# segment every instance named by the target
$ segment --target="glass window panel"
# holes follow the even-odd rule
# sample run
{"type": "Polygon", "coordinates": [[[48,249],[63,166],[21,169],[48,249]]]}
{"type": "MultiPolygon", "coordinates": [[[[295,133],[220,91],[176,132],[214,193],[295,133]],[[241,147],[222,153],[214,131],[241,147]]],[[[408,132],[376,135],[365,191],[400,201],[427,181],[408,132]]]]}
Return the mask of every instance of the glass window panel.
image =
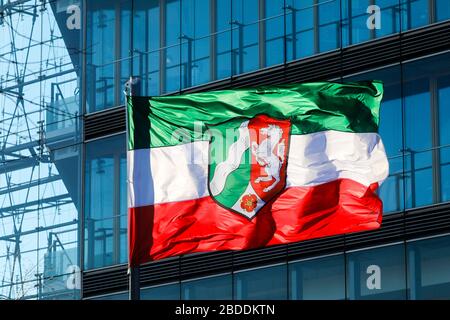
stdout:
{"type": "Polygon", "coordinates": [[[316,31],[314,19],[315,6],[313,0],[286,0],[286,20],[287,54],[287,60],[293,60],[313,55],[316,51],[315,44],[315,37],[316,31]]]}
{"type": "Polygon", "coordinates": [[[192,0],[190,1],[182,1],[182,35],[181,39],[182,45],[182,87],[185,88],[202,84],[210,81],[210,38],[211,28],[210,23],[211,19],[210,14],[210,0],[192,0]]]}
{"type": "Polygon", "coordinates": [[[347,295],[349,299],[354,300],[379,299],[386,300],[406,299],[405,253],[404,245],[398,245],[382,247],[347,253],[347,295]]]}
{"type": "Polygon", "coordinates": [[[367,28],[367,17],[368,19],[367,9],[370,4],[370,0],[361,0],[357,1],[349,0],[342,0],[343,37],[343,45],[346,46],[366,41],[371,38],[371,30],[367,28]]]}
{"type": "MultiPolygon", "coordinates": [[[[78,300],[81,298],[81,294],[80,287],[71,289],[67,283],[73,279],[71,279],[72,275],[64,275],[66,276],[53,277],[44,279],[40,282],[42,286],[42,291],[40,291],[40,295],[39,299],[44,300],[78,300]]],[[[81,277],[79,274],[77,281],[81,281],[81,277]]]]}
{"type": "Polygon", "coordinates": [[[148,1],[134,1],[133,6],[134,11],[133,18],[133,32],[134,38],[133,40],[134,58],[133,62],[134,74],[141,77],[142,83],[143,95],[159,95],[160,91],[159,79],[160,57],[159,51],[160,45],[160,11],[159,0],[152,0],[148,1]]]}
{"type": "Polygon", "coordinates": [[[375,0],[375,5],[379,6],[381,10],[381,29],[375,29],[375,36],[380,37],[400,32],[400,19],[399,0],[375,0]]]}
{"type": "Polygon", "coordinates": [[[340,45],[340,32],[339,28],[340,24],[340,0],[319,0],[317,7],[318,13],[319,35],[319,46],[318,51],[323,52],[332,50],[337,49],[340,45]]]}
{"type": "Polygon", "coordinates": [[[279,265],[266,268],[255,269],[236,273],[234,275],[234,298],[237,300],[282,300],[287,299],[287,276],[286,274],[287,270],[286,265],[279,265]]]}
{"type": "Polygon", "coordinates": [[[231,63],[232,59],[231,48],[232,48],[231,41],[231,19],[231,0],[216,0],[215,21],[216,20],[214,41],[215,45],[216,65],[214,79],[222,79],[231,76],[231,63]]]}
{"type": "Polygon", "coordinates": [[[127,257],[126,224],[126,170],[125,135],[119,135],[86,144],[86,160],[85,170],[86,177],[85,192],[85,267],[89,269],[126,262],[127,257]]]}
{"type": "Polygon", "coordinates": [[[164,50],[162,50],[162,57],[165,68],[165,77],[164,88],[162,89],[162,93],[177,91],[180,89],[181,71],[181,33],[181,5],[180,0],[170,0],[166,1],[165,16],[165,37],[164,50]]]}
{"type": "Polygon", "coordinates": [[[448,0],[435,0],[436,4],[436,15],[437,21],[441,21],[445,20],[450,19],[450,4],[448,0]]]}
{"type": "Polygon", "coordinates": [[[430,19],[429,6],[430,0],[401,0],[402,12],[403,12],[402,21],[402,29],[407,30],[420,27],[426,25],[430,23],[430,19]]]}
{"type": "Polygon", "coordinates": [[[107,300],[105,301],[114,300],[129,300],[129,293],[127,292],[123,292],[121,293],[112,294],[101,296],[96,297],[92,298],[89,298],[89,300],[107,300]]]}
{"type": "Polygon", "coordinates": [[[69,272],[68,268],[72,266],[78,269],[79,263],[79,241],[78,237],[79,229],[81,146],[75,145],[58,149],[50,149],[38,144],[34,147],[24,141],[22,146],[20,142],[14,147],[19,155],[21,148],[26,148],[36,153],[34,157],[26,157],[14,156],[15,152],[7,153],[12,157],[16,157],[15,161],[1,163],[0,174],[0,223],[2,227],[0,233],[0,263],[1,268],[0,276],[9,281],[4,281],[0,286],[0,297],[11,299],[44,299],[42,292],[46,292],[47,280],[65,275],[69,272]],[[41,152],[37,147],[43,148],[41,152]]]}
{"type": "Polygon", "coordinates": [[[409,282],[409,299],[415,300],[418,299],[450,299],[450,236],[436,238],[412,242],[407,244],[408,268],[409,282]]]}
{"type": "Polygon", "coordinates": [[[143,289],[141,289],[141,300],[180,300],[180,285],[177,283],[173,284],[165,285],[151,287],[143,289]]]}
{"type": "Polygon", "coordinates": [[[406,197],[406,204],[408,208],[426,205],[433,202],[432,158],[432,153],[430,149],[432,147],[429,81],[427,78],[417,78],[421,75],[415,73],[412,68],[415,64],[410,65],[412,66],[405,67],[405,81],[403,84],[405,115],[405,151],[406,197]]]}
{"type": "Polygon", "coordinates": [[[114,66],[112,62],[115,58],[114,54],[115,50],[115,7],[112,2],[88,1],[87,6],[88,15],[87,18],[87,47],[91,48],[92,54],[87,54],[87,75],[88,105],[89,111],[101,110],[109,106],[114,105],[114,66]]]}
{"type": "Polygon", "coordinates": [[[232,300],[232,278],[231,274],[225,275],[211,277],[183,282],[181,285],[182,300],[232,300]]]}
{"type": "Polygon", "coordinates": [[[121,88],[128,78],[130,73],[130,59],[120,60],[129,56],[131,42],[129,38],[131,19],[131,0],[110,1],[87,1],[87,47],[89,48],[87,56],[87,75],[86,79],[87,85],[87,108],[88,112],[93,112],[116,106],[124,100],[121,88]]]}
{"type": "Polygon", "coordinates": [[[290,299],[295,300],[338,300],[345,299],[345,264],[344,255],[337,255],[296,262],[289,265],[290,299]]]}
{"type": "Polygon", "coordinates": [[[437,80],[439,117],[439,143],[442,147],[439,155],[441,165],[440,169],[441,179],[441,201],[450,201],[450,76],[446,75],[438,78],[437,80]]]}
{"type": "Polygon", "coordinates": [[[232,70],[233,75],[254,71],[259,68],[259,9],[258,0],[232,0],[232,48],[232,70]]]}
{"type": "Polygon", "coordinates": [[[265,40],[265,66],[270,66],[283,63],[284,59],[284,0],[265,0],[265,20],[264,24],[265,40]]]}

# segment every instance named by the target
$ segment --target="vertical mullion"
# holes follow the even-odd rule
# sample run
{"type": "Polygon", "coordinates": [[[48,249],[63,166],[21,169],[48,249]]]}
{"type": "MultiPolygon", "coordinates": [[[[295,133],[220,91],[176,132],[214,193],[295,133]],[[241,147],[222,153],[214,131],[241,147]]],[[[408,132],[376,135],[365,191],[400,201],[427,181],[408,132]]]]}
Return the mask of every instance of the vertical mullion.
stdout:
{"type": "Polygon", "coordinates": [[[115,26],[114,26],[116,37],[115,35],[114,60],[115,58],[113,76],[114,77],[113,81],[114,85],[114,105],[116,106],[120,104],[120,90],[121,68],[121,21],[121,1],[116,1],[115,6],[115,26]]]}
{"type": "Polygon", "coordinates": [[[258,9],[259,17],[258,15],[259,23],[258,22],[259,30],[259,34],[258,32],[259,38],[259,68],[264,68],[266,64],[266,22],[265,18],[266,14],[265,5],[265,0],[259,0],[258,3],[259,11],[258,9]]]}
{"type": "Polygon", "coordinates": [[[436,5],[435,0],[428,0],[429,11],[429,15],[428,20],[429,24],[436,22],[436,5]]]}
{"type": "Polygon", "coordinates": [[[436,78],[432,78],[430,81],[430,104],[432,136],[432,165],[433,187],[433,203],[439,203],[441,200],[441,192],[440,169],[440,149],[438,148],[440,144],[439,133],[439,114],[438,91],[438,84],[436,78]]]}
{"type": "Polygon", "coordinates": [[[216,11],[217,13],[217,0],[210,0],[210,37],[209,41],[210,45],[210,81],[216,80],[217,76],[217,37],[218,35],[216,34],[217,30],[216,11]]]}
{"type": "Polygon", "coordinates": [[[113,230],[112,234],[113,238],[113,263],[118,265],[120,258],[120,252],[119,254],[120,246],[120,153],[116,153],[113,158],[114,173],[113,184],[113,198],[114,196],[113,205],[113,230]]]}
{"type": "Polygon", "coordinates": [[[288,59],[287,58],[287,17],[286,13],[287,7],[286,0],[284,0],[283,3],[283,62],[284,66],[286,64],[288,59]]]}
{"type": "MultiPolygon", "coordinates": [[[[183,67],[182,69],[183,63],[183,44],[182,46],[183,40],[183,19],[182,14],[183,4],[183,0],[179,0],[179,12],[180,16],[179,33],[178,39],[179,51],[179,90],[177,90],[181,93],[182,92],[183,84],[183,67]]],[[[186,77],[186,73],[188,72],[188,68],[186,66],[185,71],[185,79],[186,77]]]]}
{"type": "Polygon", "coordinates": [[[318,0],[314,0],[313,7],[313,17],[314,37],[314,53],[316,54],[320,52],[319,35],[319,23],[320,25],[319,18],[319,4],[318,0]]]}
{"type": "Polygon", "coordinates": [[[159,71],[160,79],[160,94],[163,94],[166,90],[166,0],[160,0],[160,51],[159,58],[160,58],[159,62],[160,73],[159,71]]]}
{"type": "MultiPolygon", "coordinates": [[[[376,37],[376,29],[374,28],[370,30],[370,39],[375,39],[376,37]]],[[[375,5],[375,0],[369,0],[369,4],[370,6],[375,5]]],[[[380,13],[381,15],[381,12],[380,13]]]]}

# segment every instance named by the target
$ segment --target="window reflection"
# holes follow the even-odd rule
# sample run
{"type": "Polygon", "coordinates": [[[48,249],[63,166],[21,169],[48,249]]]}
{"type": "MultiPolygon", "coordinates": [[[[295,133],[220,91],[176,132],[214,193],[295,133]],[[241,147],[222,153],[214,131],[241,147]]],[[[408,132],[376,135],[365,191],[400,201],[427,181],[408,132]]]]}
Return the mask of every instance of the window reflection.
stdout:
{"type": "Polygon", "coordinates": [[[333,256],[325,257],[296,262],[289,265],[290,299],[295,300],[336,300],[345,299],[345,260],[343,254],[333,256]]]}
{"type": "Polygon", "coordinates": [[[141,289],[141,300],[180,300],[180,287],[179,283],[174,283],[172,284],[168,284],[141,289]]]}
{"type": "Polygon", "coordinates": [[[287,269],[286,265],[280,265],[269,267],[234,273],[234,299],[239,300],[250,300],[254,299],[265,300],[263,299],[272,300],[282,300],[287,299],[287,269]]]}
{"type": "Polygon", "coordinates": [[[436,238],[412,242],[407,244],[408,252],[409,298],[413,300],[428,299],[448,299],[450,295],[450,236],[436,238]]]}
{"type": "Polygon", "coordinates": [[[182,300],[232,300],[232,278],[231,274],[225,275],[215,276],[194,280],[185,281],[181,283],[182,300]]]}
{"type": "Polygon", "coordinates": [[[86,177],[85,190],[86,194],[85,209],[85,265],[88,269],[126,262],[127,244],[126,236],[127,232],[126,191],[126,169],[125,138],[124,134],[92,142],[86,145],[86,177]]]}
{"type": "Polygon", "coordinates": [[[118,1],[111,0],[107,1],[87,1],[87,73],[86,85],[87,95],[87,108],[89,112],[101,110],[112,107],[124,102],[122,90],[122,86],[130,75],[130,59],[122,59],[129,57],[131,41],[129,40],[131,21],[131,0],[122,0],[118,1]]]}
{"type": "Polygon", "coordinates": [[[347,253],[347,294],[349,299],[363,300],[368,299],[381,299],[385,300],[406,299],[405,255],[404,245],[389,246],[347,253]]]}
{"type": "Polygon", "coordinates": [[[259,14],[258,8],[259,8],[258,0],[232,0],[232,19],[231,23],[232,27],[232,62],[231,66],[233,75],[249,72],[259,68],[259,14]]]}
{"type": "Polygon", "coordinates": [[[122,88],[130,73],[141,76],[144,95],[157,95],[172,92],[240,74],[352,45],[415,28],[450,18],[450,10],[447,0],[303,0],[174,0],[158,1],[111,0],[107,1],[88,1],[87,34],[87,106],[89,112],[105,109],[123,103],[122,88]],[[367,11],[372,4],[380,8],[381,29],[368,28],[367,23],[374,11],[367,11]]]}

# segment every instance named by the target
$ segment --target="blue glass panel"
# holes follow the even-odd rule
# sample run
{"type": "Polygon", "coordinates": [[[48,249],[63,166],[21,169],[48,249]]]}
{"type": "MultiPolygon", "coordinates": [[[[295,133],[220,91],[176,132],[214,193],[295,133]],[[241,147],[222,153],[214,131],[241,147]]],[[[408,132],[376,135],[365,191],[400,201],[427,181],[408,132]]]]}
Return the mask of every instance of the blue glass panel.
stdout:
{"type": "Polygon", "coordinates": [[[450,19],[450,2],[447,0],[435,0],[436,2],[436,15],[437,21],[441,21],[445,20],[450,19]]]}
{"type": "Polygon", "coordinates": [[[162,58],[165,65],[165,76],[164,89],[162,89],[162,93],[177,91],[180,89],[181,73],[181,31],[181,9],[180,0],[170,0],[166,2],[165,15],[165,39],[164,50],[162,50],[162,58]]]}
{"type": "Polygon", "coordinates": [[[232,25],[233,29],[232,34],[232,75],[253,71],[259,68],[259,9],[258,0],[232,0],[232,25]]]}
{"type": "Polygon", "coordinates": [[[362,0],[358,1],[348,0],[342,0],[342,15],[343,31],[343,45],[346,46],[366,41],[371,38],[371,30],[367,26],[367,20],[368,18],[367,9],[370,4],[370,0],[362,0]]]}
{"type": "MultiPolygon", "coordinates": [[[[72,280],[68,278],[73,275],[65,275],[62,276],[46,278],[42,280],[42,290],[39,295],[41,300],[79,300],[81,297],[81,291],[78,285],[78,289],[74,288],[69,288],[67,284],[72,280]]],[[[77,275],[77,281],[81,281],[81,276],[77,275]]]]}
{"type": "Polygon", "coordinates": [[[430,23],[429,0],[401,0],[402,4],[402,13],[403,11],[402,20],[402,29],[407,30],[419,27],[426,25],[430,23]]]}
{"type": "Polygon", "coordinates": [[[450,201],[450,76],[445,76],[438,78],[437,83],[438,92],[439,122],[439,143],[442,147],[439,154],[441,175],[441,202],[450,201]]]}
{"type": "Polygon", "coordinates": [[[105,301],[114,300],[129,300],[129,293],[127,292],[122,292],[124,293],[120,293],[112,294],[91,298],[88,300],[107,300],[105,301]]]}
{"type": "Polygon", "coordinates": [[[234,274],[234,298],[237,300],[259,300],[263,299],[272,300],[282,300],[287,299],[287,269],[286,265],[280,265],[271,267],[263,268],[240,272],[234,274]]]}
{"type": "Polygon", "coordinates": [[[165,285],[151,287],[143,289],[141,289],[141,300],[180,300],[180,285],[177,283],[173,284],[165,285]]]}
{"type": "Polygon", "coordinates": [[[303,1],[297,0],[287,0],[286,3],[287,8],[286,11],[286,22],[287,60],[293,60],[313,55],[316,51],[315,44],[314,2],[313,0],[307,0],[303,1]]]}
{"type": "Polygon", "coordinates": [[[265,37],[265,66],[269,66],[278,64],[283,63],[284,59],[284,0],[265,0],[265,21],[264,25],[265,37]]]}
{"type": "Polygon", "coordinates": [[[375,36],[380,37],[400,32],[400,19],[399,0],[376,0],[375,5],[379,6],[381,10],[380,15],[381,20],[381,24],[380,29],[375,29],[375,36]]]}
{"type": "Polygon", "coordinates": [[[318,9],[319,40],[318,42],[319,46],[318,51],[323,52],[336,49],[340,46],[340,29],[339,31],[340,23],[340,0],[319,0],[318,6],[317,11],[318,9]]]}
{"type": "Polygon", "coordinates": [[[450,299],[450,236],[445,236],[431,239],[412,242],[407,244],[408,268],[408,283],[409,299],[413,300],[426,299],[450,299]]]}
{"type": "Polygon", "coordinates": [[[131,25],[131,0],[109,1],[87,1],[87,46],[88,50],[87,59],[87,111],[91,112],[113,107],[123,102],[124,97],[121,88],[127,80],[130,74],[131,59],[125,59],[129,56],[131,45],[131,39],[129,38],[131,25]]]}
{"type": "Polygon", "coordinates": [[[96,141],[86,144],[85,181],[85,268],[95,268],[125,262],[127,258],[126,223],[126,169],[125,138],[124,134],[96,141]]]}
{"type": "Polygon", "coordinates": [[[210,14],[210,0],[192,0],[190,1],[182,1],[182,35],[181,39],[182,45],[182,87],[185,88],[202,84],[210,81],[210,38],[211,28],[210,23],[211,19],[210,14]]]}
{"type": "Polygon", "coordinates": [[[87,9],[88,13],[87,18],[87,46],[90,50],[91,54],[87,54],[87,78],[88,104],[88,110],[91,111],[101,110],[114,105],[114,66],[113,62],[115,58],[114,51],[115,53],[115,7],[111,1],[106,2],[96,1],[87,1],[88,6],[87,9]]]}
{"type": "Polygon", "coordinates": [[[181,285],[182,300],[232,300],[232,278],[231,274],[225,275],[211,277],[183,282],[181,285]]]}
{"type": "Polygon", "coordinates": [[[160,43],[160,9],[158,0],[152,0],[148,1],[135,1],[133,9],[133,36],[134,34],[133,45],[134,52],[133,61],[134,75],[141,77],[142,83],[143,95],[159,95],[160,91],[159,80],[160,57],[159,53],[160,43]]]}
{"type": "Polygon", "coordinates": [[[231,0],[216,0],[216,7],[215,16],[216,20],[215,33],[215,43],[216,65],[214,79],[222,79],[231,76],[231,63],[232,59],[231,52],[232,45],[231,44],[231,26],[231,0]]]}
{"type": "Polygon", "coordinates": [[[402,300],[406,299],[405,253],[404,245],[395,245],[347,253],[347,295],[349,299],[356,300],[378,299],[387,300],[402,300]]]}
{"type": "MultiPolygon", "coordinates": [[[[408,208],[426,205],[433,202],[432,158],[431,146],[432,148],[431,131],[430,98],[429,87],[429,80],[421,78],[405,82],[403,87],[405,112],[404,116],[405,122],[405,155],[406,193],[406,204],[408,208]]],[[[405,67],[406,78],[414,76],[414,70],[407,71],[407,69],[412,67],[405,67]]]]}
{"type": "Polygon", "coordinates": [[[344,255],[337,255],[333,256],[307,260],[293,263],[289,265],[290,299],[295,300],[338,300],[345,299],[345,264],[344,255]]]}

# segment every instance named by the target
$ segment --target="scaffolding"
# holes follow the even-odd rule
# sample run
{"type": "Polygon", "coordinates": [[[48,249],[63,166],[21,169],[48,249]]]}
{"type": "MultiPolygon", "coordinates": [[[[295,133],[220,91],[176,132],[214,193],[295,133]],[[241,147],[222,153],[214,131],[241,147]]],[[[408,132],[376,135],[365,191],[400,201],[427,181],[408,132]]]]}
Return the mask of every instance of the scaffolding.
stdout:
{"type": "Polygon", "coordinates": [[[81,158],[79,145],[80,119],[79,42],[70,40],[80,37],[80,30],[65,30],[66,7],[79,2],[72,0],[0,0],[0,218],[0,299],[55,299],[59,297],[69,298],[73,293],[73,289],[65,285],[71,271],[79,262],[79,183],[81,158]]]}

